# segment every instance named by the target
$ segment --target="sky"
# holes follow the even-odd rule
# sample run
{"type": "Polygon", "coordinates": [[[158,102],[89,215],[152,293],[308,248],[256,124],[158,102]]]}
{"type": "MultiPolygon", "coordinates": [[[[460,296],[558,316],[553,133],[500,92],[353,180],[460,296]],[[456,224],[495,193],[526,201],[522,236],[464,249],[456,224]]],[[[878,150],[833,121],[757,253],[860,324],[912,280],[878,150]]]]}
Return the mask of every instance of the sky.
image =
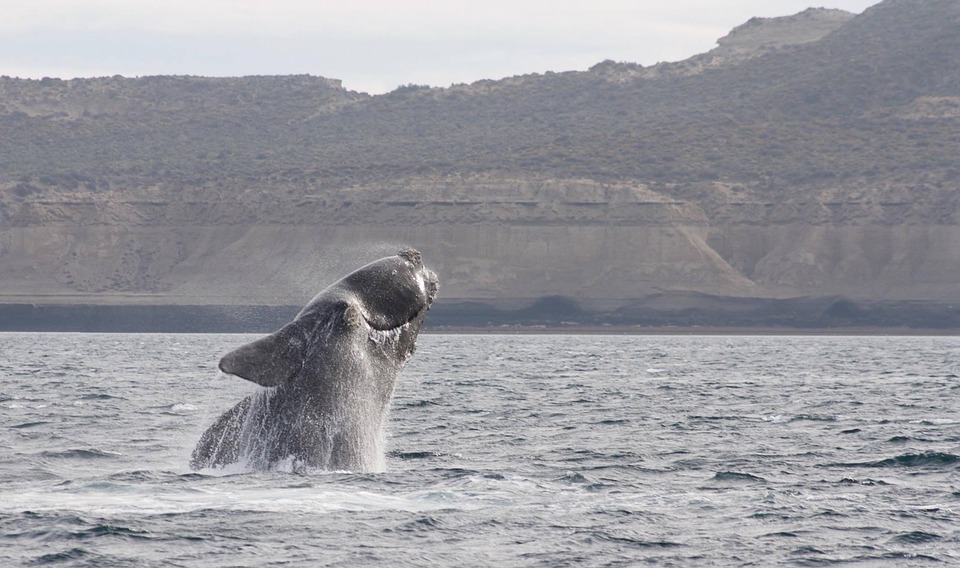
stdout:
{"type": "Polygon", "coordinates": [[[662,61],[678,61],[713,48],[717,39],[751,18],[791,15],[813,5],[859,13],[880,0],[314,0],[0,0],[0,75],[25,78],[172,75],[227,76],[309,74],[342,80],[346,89],[378,94],[409,84],[440,86],[550,71],[584,70],[605,59],[650,65],[662,61]]]}

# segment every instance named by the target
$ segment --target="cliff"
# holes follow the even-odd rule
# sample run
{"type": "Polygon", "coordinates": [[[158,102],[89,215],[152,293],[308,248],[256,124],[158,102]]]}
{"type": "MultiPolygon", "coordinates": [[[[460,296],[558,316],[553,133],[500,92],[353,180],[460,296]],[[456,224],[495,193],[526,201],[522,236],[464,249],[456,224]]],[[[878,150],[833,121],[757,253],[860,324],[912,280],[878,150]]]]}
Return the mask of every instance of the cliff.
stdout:
{"type": "Polygon", "coordinates": [[[707,297],[730,302],[843,298],[861,305],[883,302],[953,306],[960,298],[960,33],[960,3],[936,0],[887,0],[857,16],[833,10],[809,10],[787,18],[755,19],[733,30],[714,50],[685,61],[648,67],[606,61],[587,71],[533,75],[440,88],[408,86],[378,97],[347,91],[335,80],[308,76],[230,78],[170,77],[24,80],[0,77],[0,303],[299,305],[339,274],[409,244],[420,249],[442,278],[441,303],[477,303],[520,310],[546,298],[563,298],[572,309],[611,315],[639,306],[672,305],[680,312],[707,297]]]}

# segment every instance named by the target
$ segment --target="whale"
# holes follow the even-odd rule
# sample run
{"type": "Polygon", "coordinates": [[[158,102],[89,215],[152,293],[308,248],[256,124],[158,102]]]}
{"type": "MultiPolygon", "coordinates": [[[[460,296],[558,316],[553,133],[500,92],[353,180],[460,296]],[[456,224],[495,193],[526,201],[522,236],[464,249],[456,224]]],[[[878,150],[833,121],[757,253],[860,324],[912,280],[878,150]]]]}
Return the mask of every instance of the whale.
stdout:
{"type": "Polygon", "coordinates": [[[333,470],[361,472],[382,471],[385,465],[385,425],[398,374],[414,352],[421,327],[438,291],[437,274],[425,267],[420,252],[409,247],[392,256],[368,263],[322,290],[289,323],[273,333],[227,353],[218,361],[221,372],[252,382],[262,387],[219,416],[202,434],[191,455],[190,466],[194,470],[235,467],[245,471],[280,470],[296,471],[333,470]]]}

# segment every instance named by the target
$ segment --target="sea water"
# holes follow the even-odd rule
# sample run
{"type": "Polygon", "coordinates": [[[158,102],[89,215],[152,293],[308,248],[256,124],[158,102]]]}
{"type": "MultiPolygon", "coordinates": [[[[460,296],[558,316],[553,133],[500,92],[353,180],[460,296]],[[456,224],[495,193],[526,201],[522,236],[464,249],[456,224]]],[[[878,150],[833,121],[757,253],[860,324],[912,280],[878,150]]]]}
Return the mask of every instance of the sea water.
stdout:
{"type": "Polygon", "coordinates": [[[190,471],[187,464],[194,443],[217,416],[260,387],[216,372],[218,357],[255,336],[146,334],[0,334],[0,566],[708,566],[853,564],[887,566],[960,564],[960,337],[588,336],[426,335],[398,381],[388,429],[387,471],[381,473],[190,471]]]}

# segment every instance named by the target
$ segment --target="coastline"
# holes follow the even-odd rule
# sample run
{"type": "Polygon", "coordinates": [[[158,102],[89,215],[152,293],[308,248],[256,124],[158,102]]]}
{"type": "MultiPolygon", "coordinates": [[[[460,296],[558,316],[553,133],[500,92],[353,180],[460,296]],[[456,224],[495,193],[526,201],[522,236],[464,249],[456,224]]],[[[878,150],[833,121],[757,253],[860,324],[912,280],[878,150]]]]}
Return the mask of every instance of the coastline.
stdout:
{"type": "MultiPolygon", "coordinates": [[[[425,334],[498,335],[696,335],[889,336],[960,336],[960,317],[954,314],[939,318],[930,310],[910,310],[870,313],[825,317],[813,311],[813,316],[800,310],[757,312],[749,314],[711,311],[669,310],[634,313],[616,312],[606,314],[569,311],[560,306],[553,309],[505,311],[440,305],[431,311],[423,330],[425,334]]],[[[0,332],[183,333],[271,333],[292,320],[299,310],[299,306],[176,305],[0,304],[0,332]]]]}
{"type": "Polygon", "coordinates": [[[768,326],[747,327],[743,326],[566,326],[560,327],[538,326],[480,327],[458,326],[425,327],[421,334],[426,335],[621,335],[654,336],[668,335],[677,336],[686,335],[695,336],[723,335],[732,336],[904,336],[955,337],[960,336],[960,328],[937,329],[931,328],[878,327],[878,326],[815,328],[768,326]]]}

